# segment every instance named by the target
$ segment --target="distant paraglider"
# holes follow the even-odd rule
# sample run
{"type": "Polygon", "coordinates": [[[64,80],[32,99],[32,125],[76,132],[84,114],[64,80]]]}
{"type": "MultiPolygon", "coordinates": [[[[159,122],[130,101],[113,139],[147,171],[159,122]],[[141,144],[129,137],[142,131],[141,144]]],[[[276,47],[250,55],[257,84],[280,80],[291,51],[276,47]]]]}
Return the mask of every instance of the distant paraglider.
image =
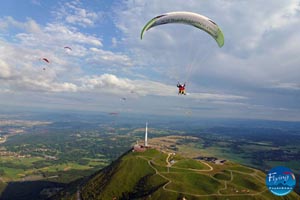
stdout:
{"type": "Polygon", "coordinates": [[[42,58],[42,60],[48,63],[50,63],[50,61],[46,58],[42,58]]]}
{"type": "Polygon", "coordinates": [[[117,112],[111,112],[107,114],[112,115],[114,115],[115,116],[120,114],[117,112]]]}
{"type": "MultiPolygon", "coordinates": [[[[45,58],[39,58],[42,59],[40,60],[49,64],[50,63],[49,59],[45,58]]],[[[46,67],[43,67],[44,72],[46,69],[46,67]]]]}
{"type": "Polygon", "coordinates": [[[64,49],[72,51],[72,48],[68,46],[65,46],[64,49]]]}
{"type": "Polygon", "coordinates": [[[185,82],[184,84],[181,84],[178,82],[177,86],[179,90],[178,92],[178,96],[179,94],[183,95],[186,95],[185,86],[186,86],[185,82]]]}

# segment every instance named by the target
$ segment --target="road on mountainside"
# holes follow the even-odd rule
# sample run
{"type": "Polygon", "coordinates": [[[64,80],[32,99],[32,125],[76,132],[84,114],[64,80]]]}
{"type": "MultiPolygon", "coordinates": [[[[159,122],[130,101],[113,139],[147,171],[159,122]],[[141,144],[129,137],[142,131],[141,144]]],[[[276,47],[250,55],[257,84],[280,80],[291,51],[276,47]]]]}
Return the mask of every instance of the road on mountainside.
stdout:
{"type": "MultiPolygon", "coordinates": [[[[198,197],[204,197],[221,196],[225,197],[250,196],[255,196],[260,195],[268,190],[267,188],[262,191],[256,193],[248,194],[221,194],[221,192],[219,191],[226,190],[227,188],[227,182],[231,182],[233,179],[233,175],[232,170],[229,170],[231,176],[230,181],[224,181],[224,188],[218,190],[218,193],[210,194],[195,194],[186,192],[178,191],[166,188],[168,185],[172,183],[172,180],[166,177],[157,170],[153,164],[155,164],[154,160],[153,162],[153,158],[150,160],[149,160],[145,157],[141,156],[137,156],[145,160],[147,160],[148,165],[155,171],[155,173],[163,178],[168,181],[163,187],[163,190],[170,192],[177,193],[198,197]]],[[[180,168],[174,167],[172,168],[188,170],[193,171],[203,172],[208,171],[212,171],[213,169],[213,167],[209,165],[209,164],[202,161],[199,161],[202,163],[208,166],[210,168],[204,170],[190,169],[180,168]]],[[[168,160],[171,154],[172,153],[168,153],[168,157],[166,159],[167,167],[170,166],[171,168],[171,165],[168,160]]],[[[251,172],[251,176],[255,176],[256,174],[256,172],[252,173],[251,172]]],[[[250,174],[244,173],[245,174],[249,175],[250,174]]]]}

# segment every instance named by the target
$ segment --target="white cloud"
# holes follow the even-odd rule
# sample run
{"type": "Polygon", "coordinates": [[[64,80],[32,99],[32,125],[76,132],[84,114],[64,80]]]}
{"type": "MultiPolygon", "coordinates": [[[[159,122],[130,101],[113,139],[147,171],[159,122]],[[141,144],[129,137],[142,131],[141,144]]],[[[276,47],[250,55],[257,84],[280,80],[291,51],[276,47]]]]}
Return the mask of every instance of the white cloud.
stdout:
{"type": "Polygon", "coordinates": [[[7,21],[5,19],[1,18],[0,19],[0,30],[3,31],[7,29],[8,25],[7,21]]]}
{"type": "Polygon", "coordinates": [[[101,91],[106,91],[114,90],[125,91],[125,90],[129,91],[134,89],[135,87],[133,83],[128,79],[124,78],[126,79],[119,78],[114,75],[110,74],[104,74],[100,76],[86,77],[83,80],[82,78],[83,85],[83,89],[98,89],[101,91]]]}
{"type": "Polygon", "coordinates": [[[298,83],[277,83],[272,87],[270,88],[275,88],[289,90],[300,90],[300,84],[298,83]]]}
{"type": "Polygon", "coordinates": [[[0,59],[0,79],[2,79],[9,78],[11,75],[10,69],[7,63],[4,61],[0,59]]]}
{"type": "Polygon", "coordinates": [[[118,42],[116,38],[114,36],[111,41],[112,45],[112,47],[117,47],[118,42]]]}
{"type": "MultiPolygon", "coordinates": [[[[128,94],[133,93],[139,96],[148,96],[173,97],[178,96],[177,91],[178,93],[176,86],[167,85],[162,83],[148,80],[132,80],[125,78],[120,78],[115,75],[111,74],[104,74],[100,76],[87,77],[80,79],[82,83],[81,89],[86,91],[90,91],[95,90],[101,92],[107,93],[122,94],[128,94]]],[[[185,98],[193,99],[208,100],[216,100],[233,101],[237,101],[246,99],[246,97],[241,96],[224,94],[210,93],[189,93],[185,98]]]]}
{"type": "Polygon", "coordinates": [[[200,99],[211,100],[217,100],[230,101],[243,100],[247,99],[247,97],[235,95],[222,94],[206,93],[191,93],[192,97],[193,96],[192,98],[200,99]]]}
{"type": "Polygon", "coordinates": [[[34,20],[30,19],[29,19],[25,25],[26,28],[28,32],[35,33],[40,33],[41,31],[40,27],[34,20]]]}
{"type": "Polygon", "coordinates": [[[287,2],[285,3],[287,4],[281,4],[276,13],[273,13],[267,18],[265,23],[266,27],[274,29],[281,29],[286,27],[287,26],[292,25],[298,21],[299,14],[300,8],[300,2],[297,0],[292,0],[287,2]]]}
{"type": "Polygon", "coordinates": [[[60,41],[65,43],[68,42],[75,43],[90,44],[88,45],[102,46],[102,43],[100,39],[94,36],[84,34],[66,26],[62,24],[48,24],[45,28],[45,32],[49,34],[49,36],[51,36],[57,39],[60,38],[60,41]]]}
{"type": "Polygon", "coordinates": [[[38,24],[32,19],[31,18],[27,18],[25,22],[20,22],[16,20],[12,17],[8,16],[9,17],[0,18],[0,29],[8,29],[10,27],[19,28],[17,29],[28,31],[26,32],[32,33],[36,33],[40,32],[40,28],[38,24]]]}
{"type": "Polygon", "coordinates": [[[110,51],[106,51],[98,48],[93,48],[95,47],[89,49],[92,53],[92,56],[89,61],[95,64],[105,65],[106,67],[111,65],[116,66],[122,67],[125,66],[132,66],[133,64],[130,58],[127,56],[123,54],[114,53],[110,51]]]}
{"type": "MultiPolygon", "coordinates": [[[[16,38],[20,39],[23,44],[28,45],[35,45],[39,44],[42,47],[52,47],[55,45],[62,45],[67,43],[89,45],[102,46],[102,43],[100,39],[93,36],[83,34],[83,33],[72,30],[72,28],[65,26],[62,24],[47,24],[47,26],[41,31],[35,31],[34,33],[33,30],[41,30],[36,28],[39,26],[34,22],[30,21],[31,22],[27,22],[24,24],[36,24],[35,26],[32,25],[28,27],[32,30],[30,33],[22,32],[16,35],[16,38]]],[[[17,22],[20,23],[22,22],[17,22]]]]}
{"type": "Polygon", "coordinates": [[[61,6],[59,10],[54,12],[54,13],[58,19],[59,20],[63,20],[67,23],[71,24],[72,25],[78,25],[84,27],[94,26],[97,21],[101,18],[101,13],[90,11],[81,7],[81,2],[79,1],[70,1],[61,6]]]}
{"type": "Polygon", "coordinates": [[[21,80],[16,81],[17,85],[16,85],[19,89],[24,90],[31,91],[50,92],[75,92],[77,91],[77,87],[75,84],[66,82],[61,83],[47,80],[48,79],[30,79],[26,77],[22,77],[24,78],[21,80]]]}

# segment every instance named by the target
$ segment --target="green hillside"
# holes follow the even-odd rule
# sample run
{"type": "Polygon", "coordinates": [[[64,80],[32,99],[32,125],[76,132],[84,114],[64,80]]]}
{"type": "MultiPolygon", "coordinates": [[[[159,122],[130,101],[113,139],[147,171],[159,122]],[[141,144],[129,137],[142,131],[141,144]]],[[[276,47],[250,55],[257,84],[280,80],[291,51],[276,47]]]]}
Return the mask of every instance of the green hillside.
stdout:
{"type": "Polygon", "coordinates": [[[167,200],[176,199],[244,199],[300,199],[296,193],[292,193],[284,197],[276,197],[268,191],[265,185],[265,174],[258,170],[243,166],[230,162],[221,165],[184,158],[180,156],[170,156],[171,154],[164,153],[154,149],[149,149],[144,152],[128,152],[110,165],[92,176],[76,191],[65,197],[65,199],[79,199],[86,200],[97,199],[101,200],[118,199],[163,199],[167,200]]]}
{"type": "Polygon", "coordinates": [[[0,194],[3,192],[7,184],[3,182],[0,180],[0,194]]]}

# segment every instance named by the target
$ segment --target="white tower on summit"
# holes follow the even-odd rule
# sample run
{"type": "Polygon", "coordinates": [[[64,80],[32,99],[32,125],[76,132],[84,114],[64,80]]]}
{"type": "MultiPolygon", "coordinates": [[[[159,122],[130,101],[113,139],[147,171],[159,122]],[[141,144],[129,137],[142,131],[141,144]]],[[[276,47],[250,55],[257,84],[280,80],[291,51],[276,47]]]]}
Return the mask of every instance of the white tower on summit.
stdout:
{"type": "Polygon", "coordinates": [[[146,148],[148,146],[147,139],[148,135],[147,130],[148,130],[147,125],[149,123],[146,122],[145,136],[145,144],[144,144],[146,148]]]}

